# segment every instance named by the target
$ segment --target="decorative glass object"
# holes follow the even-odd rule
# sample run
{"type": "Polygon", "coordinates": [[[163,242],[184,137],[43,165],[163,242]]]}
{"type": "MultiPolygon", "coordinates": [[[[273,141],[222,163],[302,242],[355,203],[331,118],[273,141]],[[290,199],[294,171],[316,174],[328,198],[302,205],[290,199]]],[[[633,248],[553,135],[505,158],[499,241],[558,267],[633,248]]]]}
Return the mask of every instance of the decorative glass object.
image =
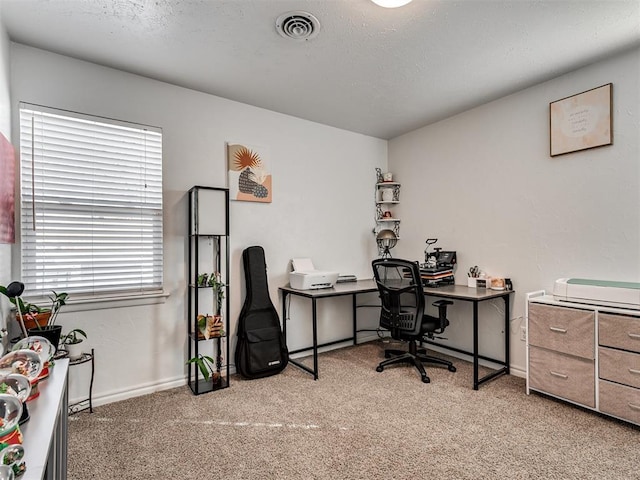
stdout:
{"type": "Polygon", "coordinates": [[[12,445],[17,444],[23,444],[23,439],[19,427],[19,423],[22,413],[22,403],[16,396],[7,394],[0,394],[0,444],[12,445]]]}
{"type": "Polygon", "coordinates": [[[35,352],[40,356],[43,366],[42,371],[37,380],[43,380],[49,376],[49,368],[51,365],[51,361],[56,352],[55,346],[47,339],[41,336],[29,336],[18,341],[11,350],[14,351],[25,349],[31,350],[35,352]]]}
{"type": "MultiPolygon", "coordinates": [[[[10,445],[0,451],[0,467],[4,470],[7,469],[2,467],[9,467],[12,471],[15,477],[22,475],[26,470],[26,463],[23,461],[24,457],[24,449],[22,445],[14,444],[15,445],[10,445]]],[[[0,476],[0,480],[4,478],[12,479],[11,474],[5,473],[9,476],[4,477],[0,476]]]]}
{"type": "Polygon", "coordinates": [[[39,394],[37,387],[38,379],[43,367],[42,361],[39,355],[32,350],[22,349],[10,352],[0,358],[0,375],[5,376],[14,373],[20,374],[27,377],[32,387],[31,394],[27,401],[37,398],[39,394]]]}

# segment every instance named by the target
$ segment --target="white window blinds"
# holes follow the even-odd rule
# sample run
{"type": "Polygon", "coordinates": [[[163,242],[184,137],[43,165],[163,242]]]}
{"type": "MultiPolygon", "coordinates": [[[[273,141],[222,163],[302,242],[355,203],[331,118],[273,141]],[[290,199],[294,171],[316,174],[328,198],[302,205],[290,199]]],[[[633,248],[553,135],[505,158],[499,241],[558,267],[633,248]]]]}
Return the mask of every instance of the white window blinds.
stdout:
{"type": "Polygon", "coordinates": [[[22,277],[27,296],[48,295],[51,290],[97,296],[104,294],[140,294],[161,291],[163,282],[162,207],[162,135],[159,129],[82,116],[21,103],[20,114],[21,213],[22,277]]]}

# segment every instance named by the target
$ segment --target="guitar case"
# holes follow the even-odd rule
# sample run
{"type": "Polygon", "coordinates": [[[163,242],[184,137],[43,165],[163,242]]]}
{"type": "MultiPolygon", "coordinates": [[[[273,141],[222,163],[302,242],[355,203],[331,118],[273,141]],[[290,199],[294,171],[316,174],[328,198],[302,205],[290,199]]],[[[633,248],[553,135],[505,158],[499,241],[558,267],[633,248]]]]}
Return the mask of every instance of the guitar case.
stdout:
{"type": "Polygon", "coordinates": [[[288,351],[277,312],[270,299],[267,280],[265,256],[263,248],[259,246],[252,246],[245,249],[242,256],[246,283],[246,297],[240,315],[238,323],[238,339],[235,354],[235,362],[238,373],[248,379],[262,378],[280,373],[288,364],[288,351]]]}

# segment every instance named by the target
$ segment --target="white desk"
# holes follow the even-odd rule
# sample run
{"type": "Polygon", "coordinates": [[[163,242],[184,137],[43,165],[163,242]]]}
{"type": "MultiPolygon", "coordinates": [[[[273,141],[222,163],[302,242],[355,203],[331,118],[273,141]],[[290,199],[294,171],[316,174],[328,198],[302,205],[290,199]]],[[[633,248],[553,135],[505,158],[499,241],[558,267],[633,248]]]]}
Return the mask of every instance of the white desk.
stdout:
{"type": "Polygon", "coordinates": [[[28,404],[30,419],[20,427],[23,434],[23,445],[25,453],[26,473],[19,479],[24,480],[67,480],[67,429],[68,407],[68,394],[67,390],[69,359],[57,360],[48,378],[38,384],[40,395],[28,404]]]}

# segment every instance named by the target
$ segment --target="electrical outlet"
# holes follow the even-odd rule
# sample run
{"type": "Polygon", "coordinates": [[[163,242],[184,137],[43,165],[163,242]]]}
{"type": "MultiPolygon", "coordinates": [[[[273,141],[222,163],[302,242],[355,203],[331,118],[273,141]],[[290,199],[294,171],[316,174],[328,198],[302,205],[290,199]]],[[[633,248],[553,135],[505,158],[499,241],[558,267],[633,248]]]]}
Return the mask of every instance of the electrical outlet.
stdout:
{"type": "Polygon", "coordinates": [[[526,341],[526,328],[525,326],[521,326],[521,331],[520,340],[522,341],[526,341]]]}

